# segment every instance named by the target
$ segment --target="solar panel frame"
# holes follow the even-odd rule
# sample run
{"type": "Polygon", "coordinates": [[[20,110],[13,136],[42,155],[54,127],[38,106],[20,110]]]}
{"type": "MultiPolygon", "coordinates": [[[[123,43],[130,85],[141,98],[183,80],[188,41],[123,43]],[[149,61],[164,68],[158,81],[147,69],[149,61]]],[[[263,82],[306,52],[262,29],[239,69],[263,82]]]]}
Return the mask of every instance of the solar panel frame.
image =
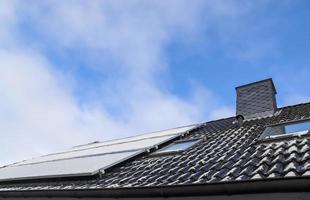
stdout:
{"type": "Polygon", "coordinates": [[[0,168],[0,181],[21,180],[36,179],[40,179],[62,177],[62,178],[76,176],[90,176],[127,160],[133,157],[157,147],[162,144],[172,140],[197,127],[199,125],[189,125],[191,126],[182,127],[135,136],[122,139],[74,147],[66,151],[46,155],[13,164],[0,168]],[[85,168],[85,164],[92,162],[94,159],[98,161],[91,166],[86,166],[89,168],[85,168]],[[102,160],[110,157],[110,160],[105,160],[105,162],[101,163],[102,160]],[[57,171],[62,165],[65,169],[57,171]],[[119,158],[113,160],[113,156],[119,156],[119,158]],[[71,163],[69,169],[67,163],[71,163]],[[123,158],[122,155],[126,155],[123,158]]]}
{"type": "Polygon", "coordinates": [[[118,143],[124,143],[136,140],[139,140],[154,137],[159,137],[163,136],[180,134],[184,133],[193,129],[200,125],[201,124],[194,124],[192,125],[184,126],[171,129],[167,129],[165,130],[148,133],[134,136],[129,137],[120,139],[111,140],[107,141],[99,142],[83,145],[76,146],[71,148],[72,150],[76,150],[86,148],[90,148],[104,145],[112,145],[118,143]]]}
{"type": "Polygon", "coordinates": [[[172,139],[178,135],[175,135],[171,136],[165,136],[154,138],[150,138],[138,141],[130,142],[126,147],[125,144],[117,144],[108,146],[104,146],[96,147],[85,149],[73,151],[63,152],[61,153],[48,155],[35,158],[17,163],[14,164],[10,166],[28,165],[27,164],[39,163],[58,160],[67,159],[84,156],[89,156],[93,155],[104,154],[120,152],[136,150],[140,150],[141,149],[146,150],[152,148],[168,141],[172,139]]]}
{"type": "Polygon", "coordinates": [[[131,158],[140,154],[144,152],[143,150],[138,150],[136,151],[126,152],[122,152],[111,154],[96,155],[92,156],[61,160],[49,162],[39,163],[34,164],[22,165],[7,167],[2,168],[2,173],[0,173],[0,181],[24,180],[50,178],[58,178],[73,177],[80,176],[78,177],[87,176],[92,176],[103,170],[105,170],[113,166],[131,158]],[[113,160],[113,156],[118,158],[113,160]],[[53,167],[49,166],[52,162],[53,167]],[[105,166],[102,167],[104,162],[105,166]],[[82,168],[80,167],[82,163],[82,168]],[[108,165],[106,164],[108,161],[108,165]]]}

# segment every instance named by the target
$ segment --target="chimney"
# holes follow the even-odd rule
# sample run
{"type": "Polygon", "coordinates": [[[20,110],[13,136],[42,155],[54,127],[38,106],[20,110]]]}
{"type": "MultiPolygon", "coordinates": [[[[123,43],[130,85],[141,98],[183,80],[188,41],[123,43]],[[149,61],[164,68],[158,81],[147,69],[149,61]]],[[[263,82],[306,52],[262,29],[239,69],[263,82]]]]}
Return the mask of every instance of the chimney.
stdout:
{"type": "Polygon", "coordinates": [[[253,118],[266,116],[271,115],[275,112],[277,108],[276,101],[276,90],[273,82],[271,78],[256,82],[236,87],[237,96],[236,115],[238,116],[240,115],[244,117],[244,119],[249,119],[253,118]]]}

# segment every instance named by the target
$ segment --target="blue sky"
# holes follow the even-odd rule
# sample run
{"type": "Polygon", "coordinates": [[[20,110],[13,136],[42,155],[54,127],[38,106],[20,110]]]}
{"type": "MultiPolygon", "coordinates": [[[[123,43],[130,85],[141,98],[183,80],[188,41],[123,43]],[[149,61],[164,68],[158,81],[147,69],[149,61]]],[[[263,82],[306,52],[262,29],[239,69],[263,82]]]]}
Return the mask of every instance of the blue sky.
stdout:
{"type": "Polygon", "coordinates": [[[0,88],[1,92],[0,115],[1,142],[0,163],[6,163],[70,147],[78,144],[127,136],[135,134],[231,116],[235,111],[235,86],[267,78],[273,78],[278,92],[277,98],[279,107],[309,101],[310,97],[310,87],[307,83],[310,78],[310,58],[308,54],[310,47],[310,2],[306,0],[295,0],[273,1],[269,0],[253,1],[239,0],[233,1],[215,0],[173,1],[145,1],[135,0],[129,1],[107,0],[73,1],[72,0],[33,2],[2,0],[0,4],[0,88]],[[16,145],[25,150],[18,152],[16,145]]]}

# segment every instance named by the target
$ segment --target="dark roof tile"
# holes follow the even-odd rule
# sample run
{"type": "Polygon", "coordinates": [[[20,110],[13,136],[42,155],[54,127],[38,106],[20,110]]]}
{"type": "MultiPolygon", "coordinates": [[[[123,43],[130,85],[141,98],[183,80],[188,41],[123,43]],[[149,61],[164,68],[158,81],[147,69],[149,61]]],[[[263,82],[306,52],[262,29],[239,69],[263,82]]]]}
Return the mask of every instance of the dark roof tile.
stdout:
{"type": "Polygon", "coordinates": [[[205,139],[187,151],[182,153],[153,156],[151,153],[126,162],[109,170],[99,178],[98,176],[90,180],[71,180],[71,179],[60,181],[55,180],[35,182],[0,183],[0,191],[19,190],[45,190],[101,188],[128,187],[138,187],[170,185],[176,185],[200,183],[216,183],[246,180],[256,180],[274,178],[299,177],[310,176],[310,137],[306,135],[302,137],[291,137],[278,140],[266,141],[257,141],[260,135],[268,125],[295,120],[306,119],[310,118],[310,103],[291,106],[282,108],[277,111],[276,116],[246,120],[240,128],[235,122],[235,117],[205,123],[205,124],[189,133],[184,139],[205,139]]]}

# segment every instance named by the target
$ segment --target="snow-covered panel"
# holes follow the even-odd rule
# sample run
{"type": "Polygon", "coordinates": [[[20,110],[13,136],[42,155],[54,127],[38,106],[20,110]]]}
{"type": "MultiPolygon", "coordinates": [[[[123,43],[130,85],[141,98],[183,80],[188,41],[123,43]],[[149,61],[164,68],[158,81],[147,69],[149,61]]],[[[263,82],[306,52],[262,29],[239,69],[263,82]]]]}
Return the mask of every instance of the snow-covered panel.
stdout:
{"type": "Polygon", "coordinates": [[[86,176],[96,174],[99,170],[103,170],[130,158],[144,151],[139,150],[137,151],[123,152],[119,153],[115,153],[84,157],[47,162],[32,164],[16,166],[11,166],[0,168],[0,181],[7,180],[13,180],[30,179],[59,177],[82,176],[86,176]]]}

